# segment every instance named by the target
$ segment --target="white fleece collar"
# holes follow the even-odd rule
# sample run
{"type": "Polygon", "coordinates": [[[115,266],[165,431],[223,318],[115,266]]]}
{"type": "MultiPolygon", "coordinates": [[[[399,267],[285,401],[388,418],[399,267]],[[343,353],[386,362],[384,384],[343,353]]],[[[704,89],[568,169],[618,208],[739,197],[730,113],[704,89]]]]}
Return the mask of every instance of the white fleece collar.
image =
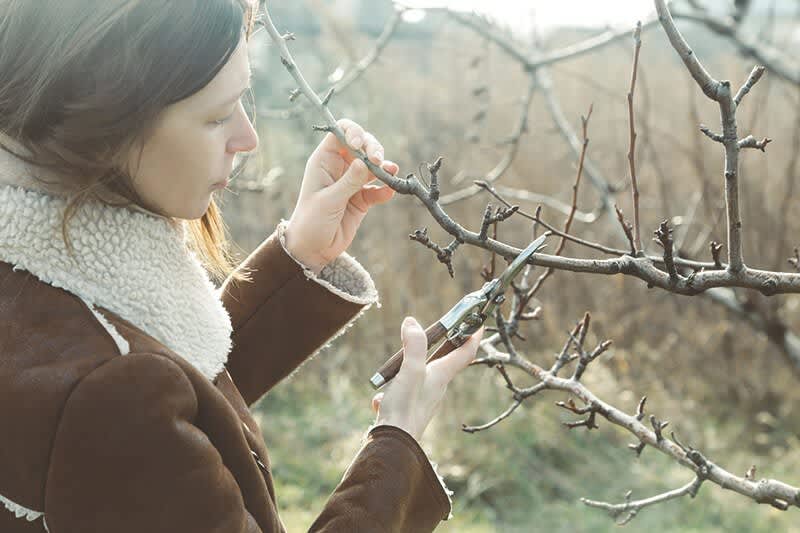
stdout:
{"type": "MultiPolygon", "coordinates": [[[[43,281],[71,292],[84,300],[95,315],[100,315],[95,306],[105,308],[127,320],[191,363],[209,380],[213,380],[224,367],[232,345],[230,318],[205,270],[194,252],[186,247],[187,229],[183,221],[177,223],[143,209],[108,206],[96,201],[86,203],[69,223],[69,234],[74,250],[74,257],[69,255],[61,236],[61,219],[66,203],[66,198],[36,189],[19,173],[26,163],[0,149],[0,260],[27,271],[43,281]]],[[[127,343],[115,337],[121,352],[127,354],[127,343]]]]}

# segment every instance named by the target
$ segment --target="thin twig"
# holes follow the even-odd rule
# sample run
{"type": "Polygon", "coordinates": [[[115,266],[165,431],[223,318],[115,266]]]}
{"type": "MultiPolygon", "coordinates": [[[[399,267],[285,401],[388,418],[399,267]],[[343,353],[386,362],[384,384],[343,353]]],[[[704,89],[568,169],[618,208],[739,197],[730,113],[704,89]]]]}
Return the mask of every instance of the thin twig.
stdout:
{"type": "Polygon", "coordinates": [[[642,26],[640,21],[639,21],[633,35],[634,39],[634,58],[631,78],[630,89],[627,95],[629,118],[629,147],[628,158],[632,188],[632,194],[634,213],[634,241],[633,254],[638,256],[638,253],[643,251],[640,229],[639,194],[635,162],[635,152],[636,136],[634,116],[634,106],[633,102],[639,58],[641,46],[641,32],[642,26]]]}
{"type": "Polygon", "coordinates": [[[588,506],[606,510],[612,518],[616,521],[617,525],[624,525],[630,522],[638,513],[643,508],[688,495],[694,499],[704,479],[697,475],[691,482],[680,488],[670,491],[645,499],[634,501],[629,501],[630,491],[626,496],[626,502],[621,504],[613,504],[581,498],[581,502],[588,506]],[[622,519],[617,521],[617,517],[625,515],[622,519]]]}

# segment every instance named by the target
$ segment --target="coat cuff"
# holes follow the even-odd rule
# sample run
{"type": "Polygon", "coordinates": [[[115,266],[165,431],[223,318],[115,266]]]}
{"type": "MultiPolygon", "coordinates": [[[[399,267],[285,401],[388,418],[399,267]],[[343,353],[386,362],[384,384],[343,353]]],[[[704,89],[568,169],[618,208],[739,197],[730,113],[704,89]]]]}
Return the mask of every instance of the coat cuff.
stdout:
{"type": "Polygon", "coordinates": [[[285,247],[285,232],[287,221],[282,219],[276,230],[243,261],[239,268],[250,271],[250,281],[231,281],[230,276],[218,291],[231,317],[233,347],[228,356],[227,369],[249,407],[281,380],[291,377],[304,362],[313,358],[343,334],[374,304],[380,305],[375,284],[365,269],[348,254],[342,254],[317,276],[289,254],[285,247]]]}
{"type": "Polygon", "coordinates": [[[324,267],[318,275],[290,253],[286,247],[285,232],[289,221],[282,218],[277,227],[279,241],[285,253],[302,268],[304,275],[309,279],[314,281],[345,300],[360,304],[375,304],[377,308],[381,307],[377,290],[373,280],[366,269],[350,255],[344,252],[324,267]]]}
{"type": "Polygon", "coordinates": [[[453,517],[452,508],[452,499],[453,491],[447,488],[443,478],[437,471],[438,465],[430,460],[427,454],[422,448],[420,444],[411,434],[396,426],[384,424],[370,426],[362,440],[362,444],[368,441],[386,437],[398,439],[406,444],[417,457],[424,470],[428,483],[437,500],[445,511],[443,511],[441,520],[447,521],[453,517]]]}

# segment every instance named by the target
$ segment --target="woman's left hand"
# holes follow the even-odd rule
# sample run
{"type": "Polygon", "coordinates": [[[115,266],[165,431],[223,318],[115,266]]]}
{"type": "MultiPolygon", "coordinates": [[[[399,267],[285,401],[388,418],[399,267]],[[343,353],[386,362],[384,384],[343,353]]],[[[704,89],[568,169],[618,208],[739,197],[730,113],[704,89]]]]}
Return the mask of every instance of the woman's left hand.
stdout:
{"type": "MultiPolygon", "coordinates": [[[[308,159],[297,203],[285,230],[285,244],[287,249],[295,258],[318,274],[326,264],[338,257],[351,243],[359,226],[371,206],[384,203],[391,199],[395,191],[384,184],[377,185],[370,183],[377,179],[362,160],[353,157],[332,132],[328,132],[308,159]]],[[[364,151],[370,161],[392,175],[396,175],[400,168],[394,163],[384,159],[384,149],[374,136],[350,119],[341,119],[337,123],[343,130],[348,144],[352,147],[364,151]]]]}

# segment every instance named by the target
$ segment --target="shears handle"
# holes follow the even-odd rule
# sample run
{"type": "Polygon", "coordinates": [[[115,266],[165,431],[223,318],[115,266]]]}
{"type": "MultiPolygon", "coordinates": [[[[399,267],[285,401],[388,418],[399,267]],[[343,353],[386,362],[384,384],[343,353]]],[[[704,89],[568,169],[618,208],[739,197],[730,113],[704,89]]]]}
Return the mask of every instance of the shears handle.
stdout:
{"type": "MultiPolygon", "coordinates": [[[[370,381],[374,388],[378,389],[394,377],[399,371],[401,367],[404,353],[402,347],[374,374],[370,381]]],[[[447,329],[438,321],[426,329],[427,346],[430,347],[443,338],[447,334],[447,329]]],[[[448,354],[457,347],[450,339],[446,339],[426,360],[426,364],[432,361],[440,358],[448,354]]]]}

